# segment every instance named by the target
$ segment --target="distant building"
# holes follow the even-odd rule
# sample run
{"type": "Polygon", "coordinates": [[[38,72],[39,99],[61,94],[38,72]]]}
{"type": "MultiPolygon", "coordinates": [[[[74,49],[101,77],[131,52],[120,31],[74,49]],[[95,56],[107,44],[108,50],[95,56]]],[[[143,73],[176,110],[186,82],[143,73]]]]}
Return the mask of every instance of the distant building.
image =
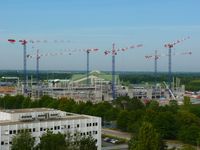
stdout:
{"type": "Polygon", "coordinates": [[[32,135],[32,136],[36,138],[36,144],[40,142],[40,141],[39,137],[48,130],[52,131],[53,133],[57,133],[59,132],[64,133],[68,133],[69,132],[72,136],[76,136],[76,133],[79,132],[81,136],[85,136],[90,135],[95,139],[97,140],[97,142],[98,150],[102,149],[101,148],[101,118],[92,116],[75,114],[71,113],[67,113],[62,111],[48,108],[35,108],[31,109],[18,109],[4,110],[0,110],[0,150],[7,150],[11,149],[12,141],[13,136],[25,129],[29,131],[32,135]]]}

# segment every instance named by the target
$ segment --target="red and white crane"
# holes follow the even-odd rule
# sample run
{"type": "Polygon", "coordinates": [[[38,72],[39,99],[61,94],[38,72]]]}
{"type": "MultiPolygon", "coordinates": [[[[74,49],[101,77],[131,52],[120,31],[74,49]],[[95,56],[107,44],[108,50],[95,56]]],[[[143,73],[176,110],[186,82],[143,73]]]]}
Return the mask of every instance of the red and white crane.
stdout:
{"type": "MultiPolygon", "coordinates": [[[[27,72],[27,62],[26,57],[27,59],[26,54],[26,47],[28,42],[26,41],[28,40],[18,40],[19,44],[20,42],[22,46],[23,44],[23,51],[24,57],[23,57],[24,71],[24,83],[23,86],[24,84],[23,90],[23,92],[26,96],[27,92],[27,79],[28,81],[27,72]]],[[[17,40],[13,39],[8,39],[8,43],[9,42],[13,44],[17,42],[17,40]]]]}
{"type": "Polygon", "coordinates": [[[42,57],[57,56],[68,55],[72,55],[72,53],[79,52],[86,52],[87,54],[87,82],[88,84],[89,68],[89,53],[91,52],[95,52],[99,50],[96,48],[80,49],[71,49],[67,48],[59,51],[50,52],[42,54],[39,54],[39,50],[37,50],[37,54],[29,54],[28,53],[27,58],[33,59],[31,58],[36,58],[36,71],[37,81],[39,84],[39,61],[42,57]]]}
{"type": "Polygon", "coordinates": [[[23,51],[24,55],[23,53],[24,57],[23,55],[24,72],[24,85],[23,92],[26,96],[27,92],[27,85],[28,81],[27,83],[28,78],[27,73],[27,49],[26,51],[27,47],[27,43],[33,44],[38,43],[51,43],[49,42],[58,43],[68,43],[71,41],[69,40],[52,40],[54,41],[48,40],[27,40],[29,39],[24,40],[8,39],[8,42],[13,44],[17,42],[21,43],[22,46],[23,44],[23,51]]]}
{"type": "Polygon", "coordinates": [[[112,50],[106,50],[105,49],[104,54],[107,55],[111,54],[112,56],[112,97],[114,101],[116,97],[115,81],[115,54],[116,56],[119,52],[123,52],[128,50],[129,49],[140,48],[144,46],[141,44],[133,45],[122,48],[120,48],[116,49],[115,47],[115,43],[113,43],[112,48],[112,50]]]}
{"type": "Polygon", "coordinates": [[[171,69],[172,65],[172,48],[178,44],[179,44],[188,39],[190,39],[189,35],[188,37],[184,38],[180,40],[177,40],[173,42],[165,44],[164,47],[167,48],[168,48],[168,55],[169,59],[168,62],[169,60],[168,65],[168,79],[169,89],[171,90],[172,75],[171,69]]]}

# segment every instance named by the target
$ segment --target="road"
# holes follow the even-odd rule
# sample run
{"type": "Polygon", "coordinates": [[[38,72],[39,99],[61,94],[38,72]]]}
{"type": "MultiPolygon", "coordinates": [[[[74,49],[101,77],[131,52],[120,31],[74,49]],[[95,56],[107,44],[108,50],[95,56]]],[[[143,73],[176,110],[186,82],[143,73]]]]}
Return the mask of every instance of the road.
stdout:
{"type": "Polygon", "coordinates": [[[102,147],[102,150],[128,150],[128,145],[126,144],[122,144],[118,145],[115,145],[107,147],[102,147]]]}
{"type": "Polygon", "coordinates": [[[102,130],[102,134],[108,135],[116,137],[121,138],[128,140],[130,140],[131,136],[131,134],[126,132],[123,132],[115,130],[104,128],[102,130]]]}

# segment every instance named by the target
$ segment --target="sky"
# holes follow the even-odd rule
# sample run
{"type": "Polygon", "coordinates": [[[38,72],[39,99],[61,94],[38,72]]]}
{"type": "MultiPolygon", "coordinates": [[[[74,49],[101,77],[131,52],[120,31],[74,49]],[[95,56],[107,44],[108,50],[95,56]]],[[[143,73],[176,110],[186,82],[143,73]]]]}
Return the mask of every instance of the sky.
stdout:
{"type": "MultiPolygon", "coordinates": [[[[112,50],[112,43],[115,43],[116,49],[126,47],[132,45],[143,44],[143,48],[130,49],[124,52],[119,52],[116,56],[116,71],[154,71],[154,61],[145,59],[144,55],[153,55],[156,49],[160,55],[167,54],[169,50],[164,47],[164,44],[168,43],[190,36],[191,38],[177,45],[172,49],[173,53],[179,53],[187,51],[192,51],[192,55],[177,55],[172,57],[172,71],[177,72],[200,72],[199,58],[200,54],[199,48],[200,30],[200,0],[0,0],[0,70],[23,69],[23,47],[19,43],[11,44],[6,41],[11,38],[18,40],[20,39],[35,40],[48,40],[48,43],[27,43],[27,54],[35,55],[37,48],[41,54],[60,52],[65,49],[76,49],[99,48],[98,52],[90,52],[90,70],[102,70],[107,71],[111,70],[111,55],[104,55],[104,50],[112,50]],[[68,42],[52,42],[55,40],[64,40],[68,42]]],[[[80,52],[75,52],[70,55],[65,55],[41,57],[40,62],[40,70],[86,70],[86,53],[83,51],[80,52]]],[[[164,56],[158,60],[158,71],[168,71],[168,58],[164,56]]],[[[31,70],[35,70],[37,61],[33,58],[27,60],[27,68],[31,70]]]]}

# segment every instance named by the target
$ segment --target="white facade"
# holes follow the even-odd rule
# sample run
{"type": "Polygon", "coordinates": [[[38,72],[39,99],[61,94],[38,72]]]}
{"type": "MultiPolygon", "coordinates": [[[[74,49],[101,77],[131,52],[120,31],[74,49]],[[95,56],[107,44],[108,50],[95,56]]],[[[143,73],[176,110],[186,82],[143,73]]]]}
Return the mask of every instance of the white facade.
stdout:
{"type": "Polygon", "coordinates": [[[76,133],[79,132],[82,136],[86,135],[91,135],[93,138],[97,140],[97,142],[98,150],[101,150],[101,118],[92,116],[69,113],[53,109],[45,108],[35,108],[31,109],[20,109],[4,110],[0,110],[0,150],[8,150],[11,148],[12,142],[12,137],[16,134],[20,132],[25,129],[32,133],[32,136],[36,138],[36,144],[39,143],[39,138],[42,134],[48,130],[52,131],[53,133],[57,133],[59,132],[63,133],[67,133],[69,132],[72,136],[76,136],[76,133]]]}

